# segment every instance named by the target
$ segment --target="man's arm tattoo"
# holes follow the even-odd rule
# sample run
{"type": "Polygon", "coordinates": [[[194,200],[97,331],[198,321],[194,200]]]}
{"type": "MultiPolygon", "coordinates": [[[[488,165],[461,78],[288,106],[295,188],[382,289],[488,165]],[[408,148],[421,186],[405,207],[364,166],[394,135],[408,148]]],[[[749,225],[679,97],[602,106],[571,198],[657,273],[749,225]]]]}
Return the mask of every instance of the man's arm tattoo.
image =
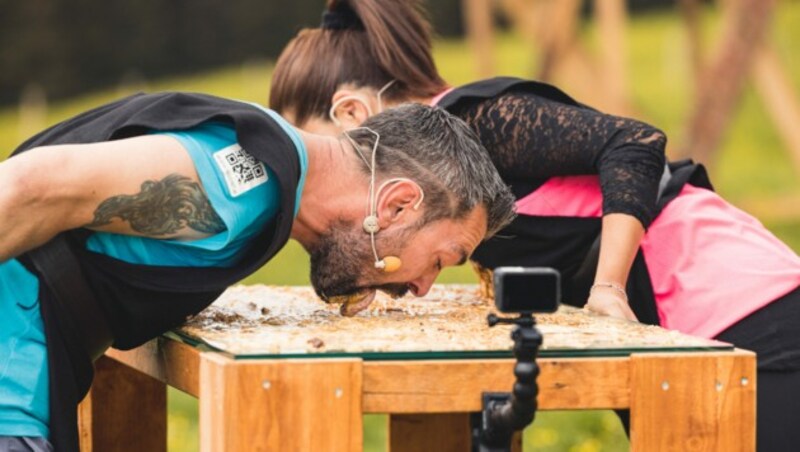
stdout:
{"type": "Polygon", "coordinates": [[[212,207],[201,186],[187,177],[177,174],[172,174],[159,181],[149,180],[142,183],[140,192],[136,194],[114,196],[102,201],[94,213],[93,222],[85,227],[96,227],[110,224],[113,218],[117,217],[129,223],[132,230],[146,235],[155,236],[174,234],[187,227],[203,233],[215,234],[225,230],[225,224],[212,207]]]}

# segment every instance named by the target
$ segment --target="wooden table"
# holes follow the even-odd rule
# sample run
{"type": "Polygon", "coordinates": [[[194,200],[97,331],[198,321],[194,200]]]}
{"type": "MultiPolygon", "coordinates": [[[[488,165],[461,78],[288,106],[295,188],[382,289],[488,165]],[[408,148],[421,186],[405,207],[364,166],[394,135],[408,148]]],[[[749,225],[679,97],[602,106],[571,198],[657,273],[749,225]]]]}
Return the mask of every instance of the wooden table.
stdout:
{"type": "MultiPolygon", "coordinates": [[[[79,408],[82,451],[162,451],[166,449],[166,384],[199,398],[200,442],[202,451],[362,451],[363,413],[388,413],[390,451],[467,451],[470,442],[469,413],[481,410],[481,392],[511,390],[513,359],[502,358],[390,360],[338,357],[242,359],[188,344],[167,335],[128,352],[110,350],[96,365],[96,379],[89,395],[79,408]]],[[[539,407],[543,409],[631,409],[631,451],[755,451],[755,400],[756,378],[754,353],[741,350],[694,351],[633,352],[624,356],[551,356],[540,358],[539,407]]]]}

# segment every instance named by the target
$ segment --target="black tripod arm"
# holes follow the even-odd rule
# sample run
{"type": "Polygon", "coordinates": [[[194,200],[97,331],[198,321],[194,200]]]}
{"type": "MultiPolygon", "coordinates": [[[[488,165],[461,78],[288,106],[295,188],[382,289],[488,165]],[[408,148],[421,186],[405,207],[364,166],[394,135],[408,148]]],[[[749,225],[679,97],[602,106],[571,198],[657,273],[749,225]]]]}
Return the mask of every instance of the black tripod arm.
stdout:
{"type": "Polygon", "coordinates": [[[512,338],[515,343],[513,351],[517,361],[514,368],[515,381],[510,395],[502,402],[496,397],[485,412],[483,444],[504,444],[509,441],[514,431],[521,430],[528,426],[534,419],[537,406],[538,386],[536,382],[539,372],[539,368],[535,360],[542,341],[541,335],[535,328],[535,323],[516,327],[512,333],[512,338]]]}
{"type": "Polygon", "coordinates": [[[538,394],[538,387],[535,381],[535,377],[538,373],[538,366],[533,377],[523,380],[519,379],[514,385],[510,398],[507,402],[501,405],[497,405],[490,415],[491,417],[490,423],[501,431],[512,431],[521,430],[528,426],[534,419],[536,411],[538,406],[536,398],[538,394]]]}

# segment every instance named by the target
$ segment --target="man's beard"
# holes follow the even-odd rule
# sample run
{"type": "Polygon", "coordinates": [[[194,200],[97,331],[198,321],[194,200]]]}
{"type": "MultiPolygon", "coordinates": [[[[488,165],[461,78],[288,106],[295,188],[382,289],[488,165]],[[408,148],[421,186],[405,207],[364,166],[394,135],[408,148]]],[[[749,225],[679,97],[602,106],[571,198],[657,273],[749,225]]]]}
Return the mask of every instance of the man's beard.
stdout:
{"type": "MultiPolygon", "coordinates": [[[[311,270],[311,283],[318,296],[327,302],[333,297],[348,296],[376,290],[380,290],[396,298],[404,296],[409,290],[407,283],[375,284],[359,285],[359,280],[364,281],[374,280],[381,273],[373,267],[374,260],[369,235],[354,227],[352,222],[348,223],[340,220],[332,226],[330,231],[321,237],[317,246],[310,250],[311,270]]],[[[392,244],[402,243],[407,233],[401,231],[394,234],[382,233],[383,237],[378,245],[380,249],[397,249],[392,244]]]]}

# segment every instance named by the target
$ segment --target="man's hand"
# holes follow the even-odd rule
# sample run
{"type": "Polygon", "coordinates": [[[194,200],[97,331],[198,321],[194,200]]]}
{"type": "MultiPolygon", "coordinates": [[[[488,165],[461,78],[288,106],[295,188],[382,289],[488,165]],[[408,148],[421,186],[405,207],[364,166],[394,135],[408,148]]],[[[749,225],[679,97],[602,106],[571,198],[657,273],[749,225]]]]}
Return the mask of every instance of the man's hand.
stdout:
{"type": "Polygon", "coordinates": [[[638,321],[626,300],[619,295],[604,288],[597,287],[591,294],[585,307],[588,310],[600,314],[634,321],[638,321]]]}

